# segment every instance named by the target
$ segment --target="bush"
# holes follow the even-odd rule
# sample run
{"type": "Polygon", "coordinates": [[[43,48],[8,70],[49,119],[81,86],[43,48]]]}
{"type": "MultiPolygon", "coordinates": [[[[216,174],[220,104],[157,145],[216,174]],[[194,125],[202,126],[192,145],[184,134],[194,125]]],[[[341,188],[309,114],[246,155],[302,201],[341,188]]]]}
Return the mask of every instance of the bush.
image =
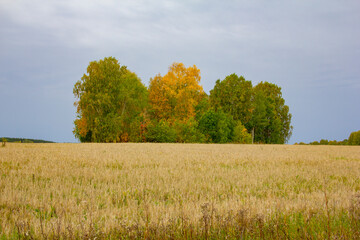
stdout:
{"type": "Polygon", "coordinates": [[[205,135],[206,139],[206,142],[215,143],[221,143],[232,142],[234,137],[235,122],[231,116],[224,113],[221,109],[217,111],[210,109],[203,115],[199,121],[199,129],[201,133],[205,135]]]}
{"type": "Polygon", "coordinates": [[[132,142],[146,142],[146,136],[147,128],[149,124],[150,120],[142,114],[141,115],[137,117],[131,122],[130,127],[129,141],[132,142]]]}
{"type": "Polygon", "coordinates": [[[175,141],[182,143],[201,143],[205,142],[205,135],[201,133],[199,129],[198,128],[198,123],[192,118],[190,118],[190,119],[184,122],[185,121],[176,121],[174,125],[177,133],[177,140],[175,141]]]}
{"type": "Polygon", "coordinates": [[[151,122],[148,126],[146,136],[147,141],[150,142],[156,142],[160,143],[171,142],[175,142],[177,137],[177,134],[175,128],[174,128],[165,120],[160,120],[159,122],[155,121],[151,122]]]}
{"type": "Polygon", "coordinates": [[[321,139],[319,144],[322,145],[328,145],[329,143],[329,141],[325,139],[321,139]]]}
{"type": "Polygon", "coordinates": [[[6,145],[7,139],[6,138],[2,138],[2,147],[5,147],[6,145]]]}
{"type": "Polygon", "coordinates": [[[252,143],[252,138],[251,134],[248,133],[246,128],[244,126],[239,120],[234,130],[234,140],[232,140],[236,143],[238,143],[247,144],[252,143]]]}

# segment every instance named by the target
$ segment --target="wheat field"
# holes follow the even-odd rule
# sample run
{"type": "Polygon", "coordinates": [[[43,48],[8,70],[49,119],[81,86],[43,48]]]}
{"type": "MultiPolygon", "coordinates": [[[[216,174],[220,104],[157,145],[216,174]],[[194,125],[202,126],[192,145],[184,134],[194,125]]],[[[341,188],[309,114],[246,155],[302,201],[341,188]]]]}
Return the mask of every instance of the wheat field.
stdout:
{"type": "Polygon", "coordinates": [[[360,146],[295,146],[291,145],[175,144],[126,143],[122,144],[23,144],[9,143],[0,149],[0,239],[76,239],[80,238],[137,239],[153,239],[157,238],[180,239],[238,238],[251,239],[276,238],[280,239],[299,238],[317,239],[360,238],[360,146]]]}

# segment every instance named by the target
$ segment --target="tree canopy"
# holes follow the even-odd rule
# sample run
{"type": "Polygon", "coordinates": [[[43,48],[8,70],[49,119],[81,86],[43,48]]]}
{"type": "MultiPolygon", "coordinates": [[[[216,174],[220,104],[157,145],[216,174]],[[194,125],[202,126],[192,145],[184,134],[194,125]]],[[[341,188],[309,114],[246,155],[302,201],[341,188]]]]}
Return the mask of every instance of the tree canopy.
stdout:
{"type": "Polygon", "coordinates": [[[82,142],[168,142],[251,143],[253,134],[254,142],[267,143],[286,143],[290,137],[292,129],[289,108],[282,97],[281,88],[272,83],[262,82],[253,87],[252,82],[234,74],[227,76],[222,80],[217,80],[209,96],[204,92],[200,82],[201,78],[200,71],[195,65],[187,67],[182,63],[173,63],[169,68],[168,72],[163,76],[159,74],[150,79],[149,88],[145,87],[135,73],[128,70],[126,66],[120,66],[119,61],[111,56],[102,60],[90,62],[86,73],[74,86],[73,93],[76,98],[77,116],[75,121],[74,134],[82,142]]]}
{"type": "Polygon", "coordinates": [[[289,139],[292,132],[291,119],[291,115],[289,112],[289,107],[285,105],[285,101],[282,97],[281,88],[274,84],[266,82],[261,82],[253,88],[251,81],[246,80],[243,76],[238,77],[236,74],[231,74],[223,80],[217,80],[213,90],[210,91],[210,100],[211,104],[215,110],[221,109],[232,116],[234,120],[240,121],[248,131],[252,131],[254,135],[254,141],[262,143],[286,143],[289,139]]]}
{"type": "Polygon", "coordinates": [[[76,82],[73,92],[78,101],[74,102],[77,107],[77,118],[74,122],[75,124],[74,135],[83,142],[116,142],[127,141],[130,134],[130,123],[144,111],[147,101],[147,90],[135,73],[128,70],[126,66],[120,66],[119,62],[113,57],[108,57],[103,60],[90,62],[86,72],[80,80],[76,82]]]}
{"type": "Polygon", "coordinates": [[[180,120],[186,120],[195,116],[195,108],[200,101],[203,95],[203,91],[202,86],[199,85],[201,77],[200,76],[200,70],[195,65],[187,68],[181,63],[173,63],[169,68],[168,73],[163,77],[159,74],[150,80],[149,93],[149,102],[153,112],[153,116],[158,120],[163,119],[173,122],[177,119],[180,120]]]}
{"type": "Polygon", "coordinates": [[[360,130],[355,132],[352,132],[350,135],[348,139],[348,144],[351,145],[360,145],[360,130]]]}
{"type": "Polygon", "coordinates": [[[252,85],[251,81],[247,81],[243,76],[238,77],[236,74],[231,74],[221,81],[217,80],[213,90],[210,91],[210,100],[212,105],[216,110],[221,108],[226,112],[232,115],[235,120],[239,120],[243,123],[248,123],[251,117],[252,107],[252,85]]]}
{"type": "Polygon", "coordinates": [[[285,101],[282,96],[281,88],[274,84],[266,82],[261,82],[254,87],[253,108],[254,112],[250,121],[247,126],[254,129],[254,142],[271,143],[282,144],[287,142],[291,136],[293,127],[291,125],[291,118],[292,116],[289,112],[289,107],[285,105],[285,101]]]}

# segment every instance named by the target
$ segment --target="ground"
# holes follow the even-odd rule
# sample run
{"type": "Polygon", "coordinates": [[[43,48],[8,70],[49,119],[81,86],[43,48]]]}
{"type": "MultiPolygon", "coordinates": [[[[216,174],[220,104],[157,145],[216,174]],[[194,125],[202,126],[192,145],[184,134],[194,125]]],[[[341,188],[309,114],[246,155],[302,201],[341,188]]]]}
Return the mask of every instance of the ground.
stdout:
{"type": "Polygon", "coordinates": [[[2,238],[116,238],[120,237],[131,238],[235,238],[241,237],[258,238],[332,238],[337,237],[354,238],[359,237],[360,217],[360,147],[352,146],[237,145],[233,144],[156,144],[152,143],[98,144],[41,144],[9,143],[0,149],[0,230],[2,238]]]}

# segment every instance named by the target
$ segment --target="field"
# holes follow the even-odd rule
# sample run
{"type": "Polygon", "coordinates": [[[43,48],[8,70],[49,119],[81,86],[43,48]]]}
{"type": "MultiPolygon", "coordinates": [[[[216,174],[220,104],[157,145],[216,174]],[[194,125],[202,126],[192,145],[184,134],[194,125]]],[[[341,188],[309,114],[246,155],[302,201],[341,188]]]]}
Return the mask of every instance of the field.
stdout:
{"type": "Polygon", "coordinates": [[[234,239],[355,239],[360,237],[360,147],[340,146],[237,145],[181,144],[34,144],[7,143],[5,147],[0,148],[0,239],[76,239],[80,238],[169,239],[217,239],[221,238],[234,239]]]}

